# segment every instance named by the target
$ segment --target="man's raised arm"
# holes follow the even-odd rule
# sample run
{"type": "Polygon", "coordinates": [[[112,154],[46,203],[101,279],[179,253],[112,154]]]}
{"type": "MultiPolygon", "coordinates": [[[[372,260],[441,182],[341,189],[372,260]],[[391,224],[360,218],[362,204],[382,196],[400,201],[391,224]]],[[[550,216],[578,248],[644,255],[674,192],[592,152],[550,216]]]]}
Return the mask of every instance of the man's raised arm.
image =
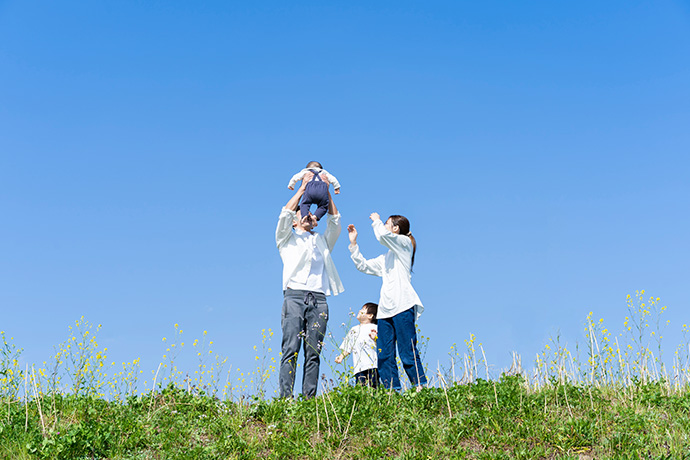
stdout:
{"type": "Polygon", "coordinates": [[[302,181],[302,185],[298,188],[294,195],[292,196],[285,206],[285,208],[291,211],[297,211],[300,200],[304,193],[307,181],[302,181]]]}
{"type": "Polygon", "coordinates": [[[328,221],[326,230],[324,234],[327,244],[330,250],[332,250],[341,232],[340,216],[337,209],[332,196],[331,196],[329,190],[329,200],[328,221]]]}
{"type": "Polygon", "coordinates": [[[333,215],[337,215],[338,211],[332,196],[330,193],[330,189],[328,192],[329,196],[329,205],[328,214],[333,215]]]}
{"type": "Polygon", "coordinates": [[[276,243],[278,248],[284,245],[290,237],[295,216],[295,212],[297,209],[301,198],[304,193],[306,181],[303,181],[301,186],[300,186],[281,211],[276,230],[276,243]]]}

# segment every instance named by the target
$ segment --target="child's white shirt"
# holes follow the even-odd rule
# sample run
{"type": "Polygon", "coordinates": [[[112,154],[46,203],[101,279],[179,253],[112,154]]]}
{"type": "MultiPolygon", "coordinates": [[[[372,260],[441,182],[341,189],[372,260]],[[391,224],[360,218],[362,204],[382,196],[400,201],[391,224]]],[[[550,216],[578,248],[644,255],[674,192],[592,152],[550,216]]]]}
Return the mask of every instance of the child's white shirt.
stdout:
{"type": "Polygon", "coordinates": [[[340,184],[337,178],[324,169],[316,168],[305,168],[291,178],[288,185],[288,188],[294,187],[295,184],[302,179],[304,175],[312,170],[316,171],[320,174],[324,174],[328,179],[328,180],[335,190],[340,188],[340,184]]]}
{"type": "Polygon", "coordinates": [[[344,339],[340,348],[343,353],[352,354],[353,360],[354,372],[358,373],[365,370],[377,368],[377,357],[376,342],[370,336],[371,331],[376,329],[376,325],[371,323],[361,324],[352,327],[344,339]]]}

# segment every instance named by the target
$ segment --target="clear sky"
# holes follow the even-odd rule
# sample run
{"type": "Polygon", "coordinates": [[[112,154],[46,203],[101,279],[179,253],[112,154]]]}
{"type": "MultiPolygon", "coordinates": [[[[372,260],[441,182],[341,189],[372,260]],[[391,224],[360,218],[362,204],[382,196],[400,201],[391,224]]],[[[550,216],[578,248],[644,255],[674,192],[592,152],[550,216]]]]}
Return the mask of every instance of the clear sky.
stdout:
{"type": "MultiPolygon", "coordinates": [[[[13,337],[29,363],[46,360],[80,315],[101,327],[100,340],[117,362],[140,357],[147,373],[157,365],[176,322],[190,341],[207,330],[217,352],[228,355],[233,366],[250,371],[262,328],[280,329],[281,263],[273,238],[279,212],[290,196],[287,180],[310,160],[318,160],[342,182],[342,194],[335,198],[345,223],[359,227],[362,252],[371,258],[383,252],[369,226],[368,213],[407,215],[419,245],[413,283],[427,308],[418,325],[430,340],[426,361],[432,368],[447,363],[449,347],[475,333],[497,375],[516,349],[528,367],[550,337],[558,334],[571,345],[583,339],[583,321],[590,311],[617,332],[622,329],[626,295],[643,288],[669,306],[666,352],[678,345],[690,305],[690,5],[683,1],[485,2],[479,1],[390,1],[202,2],[0,1],[0,328],[13,337]]],[[[378,298],[380,280],[355,271],[343,232],[333,256],[347,291],[330,300],[332,334],[339,340],[348,311],[378,298]]]]}

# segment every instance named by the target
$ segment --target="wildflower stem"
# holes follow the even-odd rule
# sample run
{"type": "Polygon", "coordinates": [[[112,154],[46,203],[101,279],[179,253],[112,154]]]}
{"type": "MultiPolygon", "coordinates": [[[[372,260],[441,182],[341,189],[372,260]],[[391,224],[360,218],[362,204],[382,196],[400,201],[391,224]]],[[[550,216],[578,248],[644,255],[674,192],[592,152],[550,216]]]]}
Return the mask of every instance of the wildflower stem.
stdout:
{"type": "Polygon", "coordinates": [[[36,381],[36,376],[35,371],[32,365],[32,370],[33,388],[39,414],[40,419],[42,427],[42,432],[45,437],[46,432],[45,427],[45,423],[43,417],[40,399],[38,392],[38,387],[36,381]]]}
{"type": "Polygon", "coordinates": [[[26,364],[26,370],[24,374],[24,380],[25,386],[24,384],[25,393],[24,391],[25,399],[25,432],[29,431],[28,430],[28,384],[27,380],[28,376],[28,364],[26,364]]]}

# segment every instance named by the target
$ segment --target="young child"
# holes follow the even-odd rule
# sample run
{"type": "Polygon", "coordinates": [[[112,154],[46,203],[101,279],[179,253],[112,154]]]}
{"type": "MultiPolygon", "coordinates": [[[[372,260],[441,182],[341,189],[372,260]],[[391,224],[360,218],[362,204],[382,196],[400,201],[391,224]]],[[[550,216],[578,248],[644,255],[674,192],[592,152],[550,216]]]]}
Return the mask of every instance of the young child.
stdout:
{"type": "Polygon", "coordinates": [[[335,194],[340,194],[340,184],[336,178],[325,170],[319,162],[315,161],[310,161],[305,168],[291,178],[288,185],[289,190],[293,190],[297,181],[304,180],[304,176],[308,173],[312,173],[313,177],[307,184],[302,198],[300,204],[300,212],[303,219],[309,218],[311,204],[316,204],[317,208],[313,215],[319,220],[326,214],[329,204],[329,198],[328,189],[329,183],[333,185],[335,194]]]}
{"type": "Polygon", "coordinates": [[[376,324],[377,322],[376,317],[378,305],[374,303],[366,303],[357,314],[357,318],[360,324],[353,327],[348,333],[340,347],[342,353],[335,358],[336,363],[340,364],[346,356],[352,353],[356,383],[374,388],[377,388],[379,379],[377,367],[377,360],[376,339],[377,333],[376,324]]]}

